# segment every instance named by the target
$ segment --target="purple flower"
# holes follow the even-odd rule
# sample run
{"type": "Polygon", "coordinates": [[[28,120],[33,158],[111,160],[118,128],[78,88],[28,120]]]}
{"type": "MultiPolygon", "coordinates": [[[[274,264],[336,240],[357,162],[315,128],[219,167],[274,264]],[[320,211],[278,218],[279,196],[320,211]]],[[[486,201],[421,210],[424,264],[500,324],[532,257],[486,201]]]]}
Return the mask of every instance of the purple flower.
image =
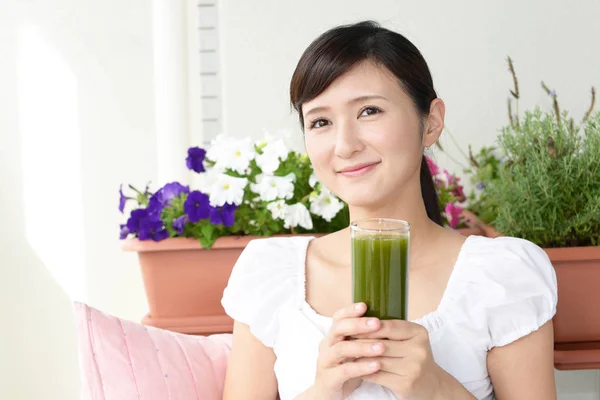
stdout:
{"type": "Polygon", "coordinates": [[[149,201],[148,209],[153,213],[160,214],[163,208],[167,206],[171,203],[173,199],[179,196],[184,193],[189,193],[189,187],[181,184],[177,182],[172,182],[165,185],[152,196],[149,201]]]}
{"type": "Polygon", "coordinates": [[[150,197],[148,206],[147,207],[147,213],[152,215],[156,215],[160,216],[164,207],[165,207],[166,203],[163,198],[163,194],[162,190],[159,190],[150,197]]]}
{"type": "Polygon", "coordinates": [[[192,191],[188,196],[184,205],[184,209],[185,213],[189,216],[189,221],[193,223],[197,222],[202,219],[208,218],[210,213],[209,197],[205,194],[198,191],[192,191]]]}
{"type": "Polygon", "coordinates": [[[450,226],[452,228],[456,228],[460,222],[460,219],[463,211],[461,207],[452,203],[447,203],[445,208],[445,212],[450,226]]]}
{"type": "Polygon", "coordinates": [[[126,224],[126,226],[130,233],[138,233],[140,228],[140,224],[142,220],[148,217],[148,209],[135,209],[131,214],[126,224]]]}
{"type": "Polygon", "coordinates": [[[183,232],[185,226],[189,221],[189,217],[186,215],[182,215],[173,221],[173,227],[177,232],[180,236],[183,232]]]}
{"type": "Polygon", "coordinates": [[[120,227],[120,239],[122,240],[126,239],[130,232],[126,224],[121,224],[120,227]]]}
{"type": "Polygon", "coordinates": [[[161,190],[162,194],[162,200],[165,204],[169,204],[174,198],[179,197],[183,193],[189,194],[189,186],[184,186],[177,182],[167,183],[161,190]]]}
{"type": "Polygon", "coordinates": [[[210,212],[210,222],[215,225],[223,225],[227,227],[231,227],[234,223],[235,219],[235,213],[237,206],[233,204],[226,203],[221,207],[211,207],[210,212]]]}
{"type": "Polygon", "coordinates": [[[138,235],[139,240],[148,240],[159,241],[168,238],[169,234],[167,230],[163,226],[163,224],[161,220],[153,216],[149,216],[141,220],[138,235]]]}
{"type": "Polygon", "coordinates": [[[133,211],[125,226],[121,226],[121,238],[125,232],[135,234],[137,233],[139,240],[146,240],[151,239],[157,241],[164,239],[168,237],[168,231],[163,228],[163,224],[159,216],[147,209],[138,209],[133,211]]]}
{"type": "Polygon", "coordinates": [[[484,190],[486,186],[485,185],[483,182],[479,182],[476,184],[476,188],[479,190],[484,190]]]}
{"type": "Polygon", "coordinates": [[[123,185],[121,183],[119,191],[120,197],[119,206],[119,210],[122,214],[124,212],[124,208],[127,201],[128,200],[132,199],[130,198],[125,196],[123,193],[122,189],[123,185]]]}
{"type": "Polygon", "coordinates": [[[193,147],[188,149],[188,157],[186,158],[186,162],[187,168],[194,171],[198,173],[204,172],[205,170],[203,163],[207,152],[203,149],[198,147],[193,147]]]}

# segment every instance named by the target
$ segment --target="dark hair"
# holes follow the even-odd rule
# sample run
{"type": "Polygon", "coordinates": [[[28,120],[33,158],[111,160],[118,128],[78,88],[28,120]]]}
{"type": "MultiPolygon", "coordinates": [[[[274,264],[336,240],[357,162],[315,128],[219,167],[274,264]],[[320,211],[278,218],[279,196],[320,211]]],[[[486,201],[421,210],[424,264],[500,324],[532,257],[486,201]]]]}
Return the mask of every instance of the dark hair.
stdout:
{"type": "MultiPolygon", "coordinates": [[[[298,111],[301,125],[304,130],[304,120],[302,112],[302,105],[318,96],[338,78],[360,62],[368,60],[384,67],[396,76],[402,89],[411,97],[418,113],[421,117],[421,132],[423,132],[425,118],[429,113],[431,102],[437,97],[428,65],[418,49],[406,38],[400,34],[384,28],[372,21],[365,21],[354,24],[336,27],[324,33],[309,45],[299,61],[292,78],[290,88],[290,98],[294,109],[298,111]]],[[[421,190],[428,217],[439,225],[443,225],[436,190],[425,156],[423,156],[420,171],[421,190]]]]}

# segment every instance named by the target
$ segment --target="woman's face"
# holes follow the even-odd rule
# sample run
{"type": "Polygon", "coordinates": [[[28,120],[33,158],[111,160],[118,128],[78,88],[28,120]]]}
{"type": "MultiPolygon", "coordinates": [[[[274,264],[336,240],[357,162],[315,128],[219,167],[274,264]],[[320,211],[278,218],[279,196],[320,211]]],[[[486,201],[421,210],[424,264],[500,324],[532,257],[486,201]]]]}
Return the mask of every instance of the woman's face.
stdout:
{"type": "MultiPolygon", "coordinates": [[[[432,145],[438,139],[421,133],[421,121],[412,100],[402,89],[394,75],[386,69],[371,62],[363,62],[333,82],[324,92],[302,106],[304,124],[306,148],[317,176],[325,186],[351,206],[369,208],[383,206],[392,198],[400,198],[404,188],[412,187],[419,181],[419,171],[424,145],[432,145]]],[[[430,129],[427,121],[424,129],[430,129]]]]}

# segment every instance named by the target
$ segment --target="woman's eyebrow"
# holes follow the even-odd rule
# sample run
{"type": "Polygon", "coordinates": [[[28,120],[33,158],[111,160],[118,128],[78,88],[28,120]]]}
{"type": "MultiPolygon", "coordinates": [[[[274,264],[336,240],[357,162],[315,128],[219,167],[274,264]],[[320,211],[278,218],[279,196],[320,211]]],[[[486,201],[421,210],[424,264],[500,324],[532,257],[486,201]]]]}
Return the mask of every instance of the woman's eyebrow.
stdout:
{"type": "Polygon", "coordinates": [[[349,104],[361,102],[368,100],[378,99],[388,101],[390,100],[386,97],[381,95],[364,95],[355,98],[347,102],[349,104]]]}
{"type": "Polygon", "coordinates": [[[305,113],[305,118],[312,114],[319,113],[326,111],[330,109],[330,107],[324,106],[320,106],[311,109],[305,113]]]}
{"type": "MultiPolygon", "coordinates": [[[[347,102],[347,104],[353,104],[369,100],[378,99],[387,101],[391,101],[387,97],[379,95],[362,95],[352,99],[347,102]]],[[[316,113],[320,113],[326,111],[331,108],[327,106],[319,106],[309,110],[305,114],[305,118],[312,114],[316,113]]]]}

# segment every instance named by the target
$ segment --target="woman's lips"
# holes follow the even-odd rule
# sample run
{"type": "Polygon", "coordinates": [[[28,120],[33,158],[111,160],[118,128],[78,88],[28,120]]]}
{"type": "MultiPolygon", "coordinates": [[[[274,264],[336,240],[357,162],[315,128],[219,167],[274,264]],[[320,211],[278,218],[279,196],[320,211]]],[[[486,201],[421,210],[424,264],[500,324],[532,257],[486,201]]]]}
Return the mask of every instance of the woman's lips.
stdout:
{"type": "Polygon", "coordinates": [[[377,167],[381,162],[376,162],[373,163],[360,164],[340,170],[338,173],[339,174],[346,177],[357,177],[362,176],[368,173],[377,167]]]}

